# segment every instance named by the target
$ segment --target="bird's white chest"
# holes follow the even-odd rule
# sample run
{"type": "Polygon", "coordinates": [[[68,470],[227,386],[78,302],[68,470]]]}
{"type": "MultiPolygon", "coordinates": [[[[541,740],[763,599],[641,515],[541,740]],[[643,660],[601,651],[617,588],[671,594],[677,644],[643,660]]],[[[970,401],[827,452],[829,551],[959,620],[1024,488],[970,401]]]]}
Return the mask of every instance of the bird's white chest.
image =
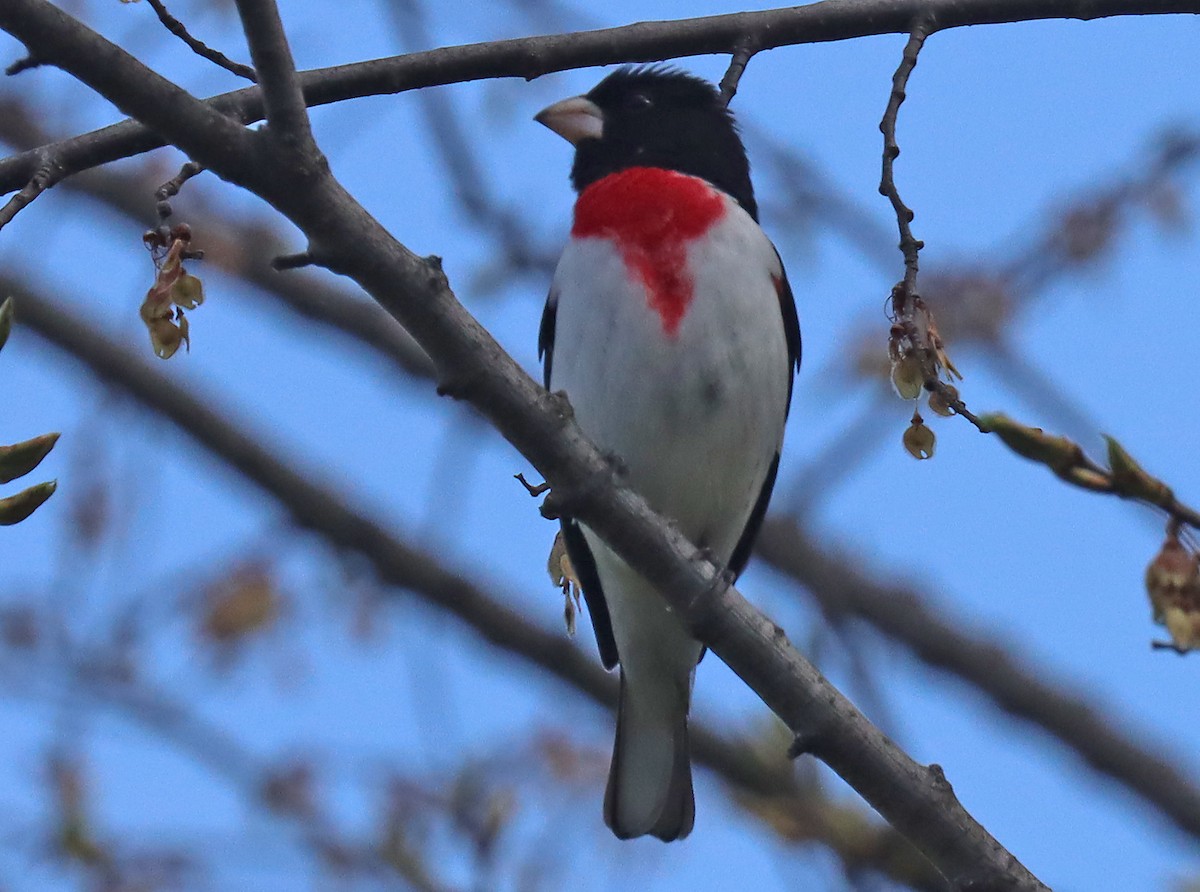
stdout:
{"type": "Polygon", "coordinates": [[[791,371],[776,283],[782,272],[771,244],[756,223],[732,200],[722,196],[727,205],[721,218],[700,237],[663,248],[667,257],[678,261],[678,268],[648,273],[615,237],[573,237],[562,257],[554,279],[558,302],[550,387],[567,392],[581,427],[600,447],[617,455],[629,470],[630,481],[657,509],[671,516],[692,539],[728,558],[782,440],[791,371]]]}

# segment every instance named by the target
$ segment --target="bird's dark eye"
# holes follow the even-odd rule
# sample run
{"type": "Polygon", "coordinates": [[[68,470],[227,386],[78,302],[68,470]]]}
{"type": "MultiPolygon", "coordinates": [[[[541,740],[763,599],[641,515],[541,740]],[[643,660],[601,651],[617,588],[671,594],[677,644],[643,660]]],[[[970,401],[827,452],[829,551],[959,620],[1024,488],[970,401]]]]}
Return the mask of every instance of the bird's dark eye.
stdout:
{"type": "Polygon", "coordinates": [[[650,97],[643,93],[639,92],[632,93],[627,101],[628,107],[634,110],[644,110],[653,107],[653,102],[650,97]]]}

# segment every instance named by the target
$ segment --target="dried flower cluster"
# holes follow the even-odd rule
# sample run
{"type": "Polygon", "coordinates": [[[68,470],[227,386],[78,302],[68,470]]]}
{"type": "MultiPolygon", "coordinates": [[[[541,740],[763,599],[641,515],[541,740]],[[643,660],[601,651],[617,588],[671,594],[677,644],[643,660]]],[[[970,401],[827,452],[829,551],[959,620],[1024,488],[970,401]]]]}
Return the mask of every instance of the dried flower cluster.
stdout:
{"type": "Polygon", "coordinates": [[[156,268],[156,277],[140,308],[140,315],[149,332],[154,353],[160,358],[168,359],[175,354],[181,344],[190,350],[189,325],[183,311],[194,309],[205,300],[201,280],[187,272],[182,264],[184,260],[199,259],[201,253],[190,250],[191,232],[186,223],[174,226],[164,234],[162,230],[151,230],[144,233],[143,240],[150,252],[156,268]]]}
{"type": "MultiPolygon", "coordinates": [[[[892,292],[892,322],[888,343],[891,381],[898,395],[905,400],[918,400],[923,393],[928,393],[928,406],[934,414],[945,417],[961,413],[964,407],[951,380],[961,380],[962,376],[949,358],[932,313],[919,295],[908,294],[903,281],[892,292]]],[[[930,459],[935,452],[936,438],[932,430],[926,426],[919,410],[915,410],[910,423],[903,436],[903,443],[909,454],[918,459],[930,459]]]]}
{"type": "Polygon", "coordinates": [[[1165,646],[1183,654],[1200,646],[1200,556],[1181,542],[1178,533],[1178,525],[1173,522],[1168,528],[1163,546],[1147,568],[1145,578],[1146,588],[1152,605],[1154,621],[1166,628],[1172,641],[1165,646]]]}

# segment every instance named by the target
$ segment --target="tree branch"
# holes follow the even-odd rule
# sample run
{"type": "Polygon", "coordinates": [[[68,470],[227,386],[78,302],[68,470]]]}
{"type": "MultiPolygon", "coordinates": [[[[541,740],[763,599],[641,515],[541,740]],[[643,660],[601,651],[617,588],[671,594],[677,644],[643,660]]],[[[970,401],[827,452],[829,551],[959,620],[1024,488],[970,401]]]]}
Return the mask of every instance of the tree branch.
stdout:
{"type": "MultiPolygon", "coordinates": [[[[863,575],[849,560],[842,561],[818,547],[788,520],[774,519],[765,527],[756,553],[803,585],[830,616],[850,615],[871,624],[875,630],[909,647],[915,656],[980,688],[999,708],[1042,727],[1092,765],[1153,803],[1186,830],[1200,837],[1200,795],[1185,774],[1154,755],[1155,750],[1119,734],[1113,717],[1058,685],[1048,684],[1049,670],[1025,671],[1000,642],[966,632],[960,623],[942,616],[917,591],[886,586],[863,575]],[[1161,782],[1146,783],[1141,769],[1158,759],[1169,766],[1161,782]],[[1089,715],[1090,720],[1061,722],[1063,716],[1089,715]]],[[[195,230],[204,233],[207,261],[250,283],[289,310],[332,327],[395,363],[398,369],[423,381],[433,381],[433,368],[396,321],[378,307],[304,276],[273,274],[258,253],[248,254],[239,246],[258,245],[267,256],[283,249],[273,231],[231,218],[199,213],[193,209],[187,215],[195,230]]],[[[90,197],[142,224],[150,207],[145,198],[154,191],[155,178],[98,169],[67,181],[64,188],[90,197]]],[[[37,141],[30,118],[21,104],[0,102],[0,139],[17,143],[37,141]]],[[[837,463],[814,460],[810,483],[850,466],[845,453],[864,437],[857,427],[832,443],[828,455],[842,457],[837,463]]],[[[867,412],[859,423],[888,424],[878,413],[867,412]]],[[[727,773],[736,759],[719,762],[727,773]]],[[[798,493],[807,493],[813,485],[792,487],[798,493]]]]}
{"type": "Polygon", "coordinates": [[[9,223],[20,211],[26,207],[47,189],[52,187],[66,173],[56,161],[52,152],[44,151],[45,160],[26,185],[11,198],[0,210],[0,230],[9,223]]]}
{"type": "Polygon", "coordinates": [[[275,0],[237,0],[237,5],[263,95],[269,131],[300,154],[307,155],[319,155],[312,135],[306,108],[290,49],[275,0]]]}
{"type": "Polygon", "coordinates": [[[149,4],[163,25],[172,34],[184,42],[193,52],[235,75],[256,83],[258,79],[253,68],[230,59],[222,53],[210,47],[190,34],[185,26],[167,10],[162,0],[148,0],[149,4]]]}
{"type": "MultiPolygon", "coordinates": [[[[41,47],[37,55],[42,64],[51,64],[68,72],[111,101],[126,114],[148,125],[173,119],[195,136],[191,143],[202,154],[218,154],[227,159],[226,169],[239,168],[249,160],[249,135],[242,125],[226,116],[216,107],[204,103],[150,69],[139,64],[138,80],[130,82],[128,66],[131,56],[61,10],[45,2],[19,3],[0,5],[0,26],[24,42],[41,47]]],[[[80,170],[70,148],[49,146],[33,152],[35,157],[48,150],[58,161],[66,175],[80,170]]]]}
{"type": "Polygon", "coordinates": [[[665,597],[689,630],[732,668],[791,729],[802,748],[826,762],[937,865],[955,889],[989,890],[1046,888],[963,809],[939,768],[918,766],[872,725],[787,640],[784,632],[725,583],[721,570],[633,492],[621,486],[609,462],[572,422],[565,402],[541,389],[501,348],[455,298],[436,258],[421,260],[393,239],[328,173],[303,181],[280,175],[277,165],[246,162],[246,140],[218,142],[202,127],[212,112],[76,21],[70,21],[43,0],[12,0],[0,8],[0,23],[31,48],[126,107],[210,169],[266,199],[302,229],[330,268],[351,276],[411,332],[436,362],[441,391],[469,400],[554,485],[554,508],[584,521],[665,597]],[[150,101],[170,95],[180,106],[167,112],[150,101]],[[95,70],[97,57],[85,50],[104,43],[103,72],[95,70]]]}
{"type": "Polygon", "coordinates": [[[1115,779],[1139,795],[1194,839],[1200,840],[1200,790],[1194,780],[1162,756],[1155,745],[1140,744],[1121,731],[1120,723],[1081,694],[1070,694],[1045,682],[1048,673],[1022,667],[1029,660],[1015,660],[1004,643],[963,628],[963,624],[939,613],[928,600],[910,588],[869,578],[856,563],[814,543],[793,521],[774,519],[765,522],[756,552],[772,566],[805,586],[827,616],[861,619],[892,639],[901,642],[920,660],[962,678],[987,695],[1002,710],[1041,727],[1083,758],[1093,769],[1115,779]]]}
{"type": "MultiPolygon", "coordinates": [[[[479,43],[309,71],[298,75],[307,105],[313,106],[367,96],[392,94],[430,86],[501,77],[535,78],[554,71],[626,62],[648,62],[705,54],[733,54],[741,41],[751,37],[759,50],[891,33],[908,34],[915,19],[933,15],[940,30],[971,25],[1064,18],[1097,19],[1102,17],[1200,12],[1200,0],[827,0],[806,6],[660,22],[648,22],[608,29],[479,43]]],[[[129,121],[66,140],[54,147],[71,173],[158,148],[166,143],[149,128],[129,121]]],[[[264,110],[261,90],[247,88],[207,99],[209,107],[245,124],[263,119],[264,110]]],[[[21,188],[37,171],[37,159],[27,153],[0,162],[0,195],[21,188]]],[[[0,27],[23,17],[18,6],[0,10],[0,27]]]]}
{"type": "MultiPolygon", "coordinates": [[[[51,344],[87,366],[95,376],[126,391],[148,409],[172,422],[182,433],[276,500],[298,526],[316,532],[335,548],[350,548],[366,557],[385,584],[402,589],[451,614],[492,646],[517,656],[606,707],[614,707],[617,693],[613,678],[559,632],[541,629],[507,607],[516,597],[490,595],[472,581],[383,529],[333,490],[314,482],[319,475],[287,463],[244,425],[231,420],[234,415],[177,384],[125,348],[98,333],[98,326],[77,320],[19,280],[0,276],[0,290],[16,295],[23,323],[51,344]]],[[[785,825],[790,838],[816,840],[828,846],[851,869],[869,868],[919,890],[941,890],[944,886],[922,857],[894,832],[826,799],[810,786],[799,783],[789,762],[763,759],[754,743],[737,741],[693,721],[691,737],[695,758],[719,774],[748,809],[762,816],[781,815],[771,826],[785,825]]]]}

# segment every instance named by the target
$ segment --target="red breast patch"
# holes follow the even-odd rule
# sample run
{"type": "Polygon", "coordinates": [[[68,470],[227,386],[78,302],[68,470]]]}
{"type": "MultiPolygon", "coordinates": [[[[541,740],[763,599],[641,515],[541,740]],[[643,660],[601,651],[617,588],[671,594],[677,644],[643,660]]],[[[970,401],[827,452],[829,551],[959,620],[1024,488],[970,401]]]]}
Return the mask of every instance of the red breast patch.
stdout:
{"type": "Polygon", "coordinates": [[[659,168],[638,167],[612,174],[587,187],[577,200],[572,235],[579,238],[594,237],[610,238],[616,242],[627,267],[645,286],[650,306],[657,312],[668,335],[675,335],[693,297],[693,280],[686,267],[686,249],[689,242],[703,235],[725,213],[725,205],[719,192],[699,178],[659,168]]]}

